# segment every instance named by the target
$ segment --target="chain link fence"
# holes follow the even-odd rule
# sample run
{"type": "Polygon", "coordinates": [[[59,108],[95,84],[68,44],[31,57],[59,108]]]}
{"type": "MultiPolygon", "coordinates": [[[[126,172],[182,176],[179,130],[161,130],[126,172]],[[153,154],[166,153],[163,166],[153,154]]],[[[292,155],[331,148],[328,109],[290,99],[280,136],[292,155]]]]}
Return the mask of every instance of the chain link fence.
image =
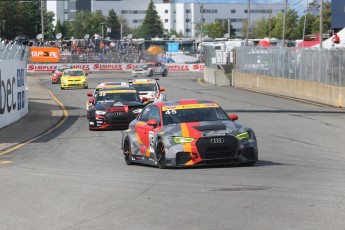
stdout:
{"type": "Polygon", "coordinates": [[[27,60],[29,51],[29,50],[30,49],[25,46],[14,44],[0,44],[0,60],[19,60],[24,61],[22,60],[27,60]]]}
{"type": "Polygon", "coordinates": [[[298,48],[289,48],[275,47],[271,48],[249,47],[238,47],[235,51],[235,55],[234,62],[237,70],[243,72],[268,76],[302,80],[318,82],[336,86],[345,86],[345,49],[324,49],[298,48]]]}

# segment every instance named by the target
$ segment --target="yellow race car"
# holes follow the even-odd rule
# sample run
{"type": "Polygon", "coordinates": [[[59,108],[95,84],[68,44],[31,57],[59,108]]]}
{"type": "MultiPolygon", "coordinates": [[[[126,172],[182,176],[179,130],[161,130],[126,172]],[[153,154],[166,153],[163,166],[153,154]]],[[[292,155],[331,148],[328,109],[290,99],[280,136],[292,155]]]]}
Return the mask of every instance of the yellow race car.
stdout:
{"type": "Polygon", "coordinates": [[[61,77],[61,80],[60,85],[62,90],[64,90],[66,88],[82,88],[87,89],[88,87],[87,74],[81,69],[65,69],[61,77]]]}

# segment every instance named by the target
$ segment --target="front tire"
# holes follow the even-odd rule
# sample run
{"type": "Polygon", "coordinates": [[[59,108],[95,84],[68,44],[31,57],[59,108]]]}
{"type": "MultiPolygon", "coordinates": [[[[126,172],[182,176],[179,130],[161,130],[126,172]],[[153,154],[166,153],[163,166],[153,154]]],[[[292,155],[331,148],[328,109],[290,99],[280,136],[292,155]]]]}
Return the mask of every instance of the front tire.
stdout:
{"type": "Polygon", "coordinates": [[[132,155],[132,152],[130,144],[128,140],[127,139],[124,143],[123,152],[125,161],[127,165],[131,165],[133,164],[131,159],[132,155]]]}
{"type": "Polygon", "coordinates": [[[165,149],[164,145],[162,141],[160,141],[157,146],[156,157],[157,162],[157,166],[161,169],[165,169],[166,168],[165,159],[165,149]]]}

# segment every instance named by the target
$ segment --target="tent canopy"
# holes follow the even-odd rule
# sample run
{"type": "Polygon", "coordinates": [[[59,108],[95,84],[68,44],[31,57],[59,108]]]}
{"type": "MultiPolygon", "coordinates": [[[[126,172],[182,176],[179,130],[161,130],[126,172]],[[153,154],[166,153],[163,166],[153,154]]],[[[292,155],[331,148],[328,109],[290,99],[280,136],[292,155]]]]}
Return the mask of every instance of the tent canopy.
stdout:
{"type": "Polygon", "coordinates": [[[152,46],[150,47],[146,50],[152,54],[152,55],[156,55],[160,53],[164,52],[162,48],[158,46],[152,46]]]}

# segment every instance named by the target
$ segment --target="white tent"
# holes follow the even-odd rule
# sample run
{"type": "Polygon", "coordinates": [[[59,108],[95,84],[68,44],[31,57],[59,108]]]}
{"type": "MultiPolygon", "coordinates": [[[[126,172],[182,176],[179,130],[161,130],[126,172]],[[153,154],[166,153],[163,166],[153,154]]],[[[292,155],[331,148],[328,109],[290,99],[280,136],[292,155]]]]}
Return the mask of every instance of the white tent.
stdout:
{"type": "MultiPolygon", "coordinates": [[[[334,44],[334,46],[332,46],[333,42],[332,41],[333,36],[322,42],[322,47],[324,48],[328,48],[328,49],[332,48],[336,48],[341,47],[345,48],[345,28],[343,29],[337,33],[340,39],[340,43],[338,44],[334,44]]],[[[312,47],[319,47],[319,44],[315,45],[312,47]]]]}
{"type": "Polygon", "coordinates": [[[180,54],[178,55],[170,57],[173,59],[175,63],[186,64],[191,63],[195,63],[199,61],[198,59],[192,56],[184,55],[185,54],[180,54]]]}

